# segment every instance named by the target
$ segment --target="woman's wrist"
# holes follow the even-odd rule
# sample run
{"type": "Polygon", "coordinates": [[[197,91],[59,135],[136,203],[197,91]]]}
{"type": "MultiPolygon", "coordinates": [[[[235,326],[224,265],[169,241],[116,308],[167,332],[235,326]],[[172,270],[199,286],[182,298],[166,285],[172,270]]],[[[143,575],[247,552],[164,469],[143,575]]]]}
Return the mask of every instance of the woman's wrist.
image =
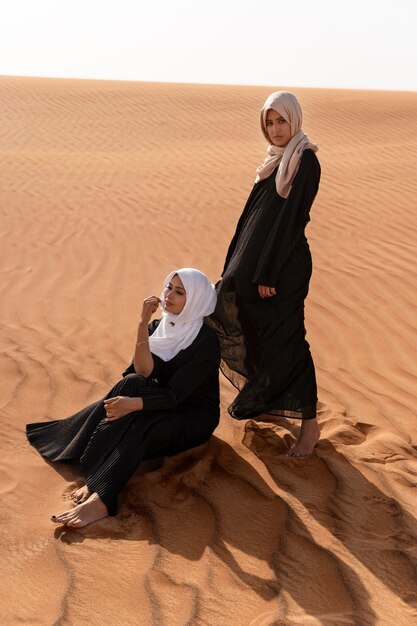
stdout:
{"type": "Polygon", "coordinates": [[[145,333],[145,331],[147,336],[148,332],[148,322],[144,320],[141,319],[138,326],[138,337],[140,333],[145,333]]]}
{"type": "Polygon", "coordinates": [[[141,411],[143,408],[143,399],[140,397],[133,397],[131,398],[132,410],[138,411],[141,411]]]}
{"type": "Polygon", "coordinates": [[[136,338],[137,343],[143,342],[148,340],[149,339],[148,328],[148,324],[144,322],[140,321],[137,332],[137,340],[136,338]]]}

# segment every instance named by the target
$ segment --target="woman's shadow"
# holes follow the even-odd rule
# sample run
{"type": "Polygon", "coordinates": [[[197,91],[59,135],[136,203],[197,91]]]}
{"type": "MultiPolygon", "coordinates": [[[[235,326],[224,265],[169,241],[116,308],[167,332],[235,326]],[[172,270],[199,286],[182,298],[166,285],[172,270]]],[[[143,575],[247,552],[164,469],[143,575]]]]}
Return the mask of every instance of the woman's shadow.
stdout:
{"type": "MultiPolygon", "coordinates": [[[[56,536],[67,542],[82,542],[85,537],[104,536],[159,545],[159,567],[164,567],[163,552],[178,555],[190,562],[198,562],[210,553],[226,565],[247,588],[268,602],[286,592],[310,615],[327,615],[336,611],[354,618],[356,613],[368,616],[366,624],[374,624],[375,616],[370,606],[366,589],[353,569],[317,542],[304,518],[280,494],[282,487],[280,480],[265,480],[255,468],[224,441],[214,436],[206,445],[168,459],[162,469],[145,475],[135,474],[122,494],[118,516],[76,531],[60,528],[56,528],[56,536]],[[329,596],[324,580],[317,580],[321,567],[324,574],[334,573],[332,584],[336,591],[337,607],[334,596],[329,596]],[[343,565],[344,576],[339,576],[339,568],[343,565]]],[[[267,447],[265,461],[258,450],[253,450],[266,465],[273,479],[276,473],[270,466],[267,447]]],[[[74,469],[59,466],[69,480],[75,480],[74,469]]]]}
{"type": "MultiPolygon", "coordinates": [[[[265,465],[279,492],[285,493],[284,499],[301,511],[314,522],[315,527],[325,533],[327,546],[333,546],[332,555],[338,570],[349,580],[352,571],[344,573],[347,558],[354,566],[356,572],[363,571],[362,579],[374,576],[382,583],[381,592],[385,594],[384,586],[393,592],[417,618],[417,589],[416,585],[417,563],[417,520],[395,497],[394,485],[397,480],[404,493],[415,486],[416,472],[399,465],[404,460],[406,464],[415,463],[417,455],[412,445],[396,440],[395,436],[387,437],[378,426],[346,420],[333,442],[323,438],[319,443],[315,454],[310,457],[294,459],[283,455],[293,441],[289,431],[297,432],[298,428],[283,420],[280,429],[252,421],[246,422],[243,442],[265,465]],[[372,481],[376,467],[383,468],[383,484],[386,480],[386,468],[390,463],[393,471],[386,495],[372,481]],[[370,443],[365,453],[356,455],[353,446],[366,442],[369,434],[370,443]],[[382,445],[374,444],[380,436],[382,445]],[[283,428],[288,432],[282,438],[283,428]]],[[[356,590],[357,581],[350,580],[349,589],[359,604],[363,591],[362,583],[356,590]]],[[[367,605],[361,611],[361,624],[374,624],[367,605]]],[[[297,599],[301,604],[305,588],[297,599]]],[[[308,526],[311,532],[313,524],[309,522],[308,526]]]]}

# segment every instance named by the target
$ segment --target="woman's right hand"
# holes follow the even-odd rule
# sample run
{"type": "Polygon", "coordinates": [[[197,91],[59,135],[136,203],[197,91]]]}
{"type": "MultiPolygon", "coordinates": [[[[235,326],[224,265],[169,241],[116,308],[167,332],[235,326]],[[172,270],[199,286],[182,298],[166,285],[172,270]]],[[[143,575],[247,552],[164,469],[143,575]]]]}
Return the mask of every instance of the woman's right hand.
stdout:
{"type": "Polygon", "coordinates": [[[272,297],[276,295],[276,290],[274,287],[270,287],[261,285],[258,285],[258,292],[261,298],[267,298],[272,297]]]}
{"type": "Polygon", "coordinates": [[[119,419],[132,412],[143,410],[143,400],[139,397],[118,396],[103,400],[106,415],[106,419],[109,421],[113,421],[119,419]]]}
{"type": "Polygon", "coordinates": [[[160,298],[156,296],[150,296],[144,300],[142,309],[141,318],[141,322],[145,324],[149,323],[152,316],[157,310],[161,302],[160,298]]]}

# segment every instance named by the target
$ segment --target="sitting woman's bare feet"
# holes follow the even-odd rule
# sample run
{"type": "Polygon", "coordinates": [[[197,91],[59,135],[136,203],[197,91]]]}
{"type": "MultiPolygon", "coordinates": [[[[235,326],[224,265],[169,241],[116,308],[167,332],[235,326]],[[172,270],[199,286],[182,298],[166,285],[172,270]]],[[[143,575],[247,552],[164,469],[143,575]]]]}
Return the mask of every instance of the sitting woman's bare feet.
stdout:
{"type": "Polygon", "coordinates": [[[320,437],[320,429],[317,422],[317,419],[302,420],[301,429],[295,445],[284,456],[295,457],[308,456],[312,454],[317,443],[320,437]]]}
{"type": "Polygon", "coordinates": [[[86,501],[69,510],[64,512],[59,515],[53,515],[50,520],[56,523],[63,524],[69,527],[80,528],[99,520],[108,516],[108,511],[106,506],[97,493],[93,493],[86,501]]]}
{"type": "Polygon", "coordinates": [[[71,499],[77,504],[83,503],[84,502],[90,497],[91,493],[87,485],[85,485],[75,490],[71,495],[71,499]]]}

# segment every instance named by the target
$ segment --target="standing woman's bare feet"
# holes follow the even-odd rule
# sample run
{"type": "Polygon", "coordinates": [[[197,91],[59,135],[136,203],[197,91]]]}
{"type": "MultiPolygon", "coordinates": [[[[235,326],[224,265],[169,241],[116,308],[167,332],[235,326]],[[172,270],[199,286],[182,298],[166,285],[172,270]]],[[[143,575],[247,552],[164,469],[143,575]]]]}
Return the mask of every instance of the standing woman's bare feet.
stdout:
{"type": "Polygon", "coordinates": [[[85,485],[72,492],[71,497],[72,501],[78,504],[85,502],[90,496],[92,494],[87,485],[85,485]]]}
{"type": "Polygon", "coordinates": [[[66,511],[58,515],[54,515],[51,517],[51,521],[71,527],[80,528],[99,520],[108,516],[108,511],[106,506],[97,493],[93,493],[86,501],[69,510],[66,511]]]}
{"type": "Polygon", "coordinates": [[[312,454],[317,443],[320,437],[320,430],[316,418],[304,420],[302,422],[300,433],[294,446],[284,455],[290,457],[295,457],[308,456],[312,454]]]}

